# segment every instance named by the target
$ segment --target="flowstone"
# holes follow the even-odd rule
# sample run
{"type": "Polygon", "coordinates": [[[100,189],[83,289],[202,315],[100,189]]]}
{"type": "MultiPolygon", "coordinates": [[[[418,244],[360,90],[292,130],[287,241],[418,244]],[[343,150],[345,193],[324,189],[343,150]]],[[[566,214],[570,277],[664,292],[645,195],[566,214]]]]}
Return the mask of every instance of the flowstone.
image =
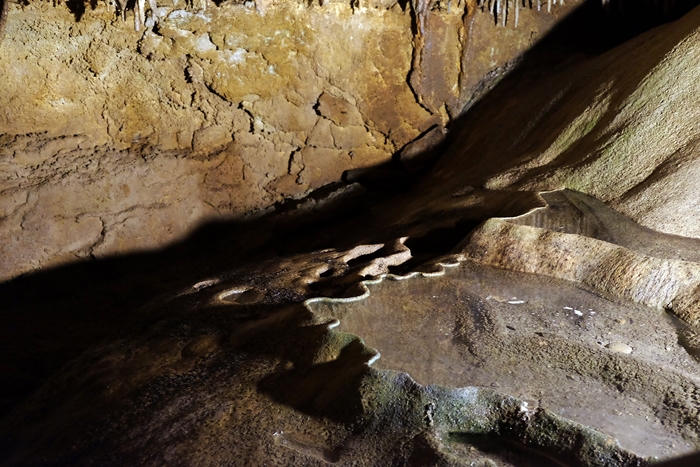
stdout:
{"type": "MultiPolygon", "coordinates": [[[[604,267],[618,271],[605,281],[590,281],[598,266],[594,259],[629,257],[618,253],[597,253],[602,248],[632,248],[657,258],[682,257],[688,267],[697,267],[697,240],[659,234],[640,226],[591,197],[570,191],[540,194],[547,204],[515,218],[489,220],[464,240],[448,258],[409,276],[385,276],[365,283],[366,293],[356,299],[313,299],[306,303],[318,316],[339,320],[338,330],[360,336],[365,344],[381,353],[373,367],[408,373],[421,388],[436,384],[454,387],[473,387],[462,391],[494,391],[520,399],[521,409],[492,425],[478,416],[493,416],[487,404],[447,411],[444,420],[476,427],[461,434],[467,443],[471,435],[513,435],[519,442],[578,465],[643,465],[650,458],[667,458],[698,449],[697,394],[700,390],[695,346],[689,344],[695,318],[674,312],[686,321],[677,320],[661,302],[648,303],[644,295],[635,295],[643,269],[658,276],[658,265],[640,254],[640,266],[604,267]],[[490,222],[538,226],[537,254],[522,248],[530,233],[488,234],[490,222]],[[568,241],[589,241],[587,255],[574,252],[568,241]],[[586,440],[581,452],[566,452],[565,445],[579,446],[576,436],[586,440]],[[528,424],[530,420],[550,417],[559,421],[528,424]],[[512,425],[519,416],[522,433],[512,425]],[[536,266],[527,268],[525,259],[536,266]]],[[[432,428],[440,404],[426,403],[426,419],[432,428]]],[[[443,428],[437,439],[445,440],[445,452],[449,451],[448,437],[461,432],[456,428],[443,428]]],[[[700,274],[691,272],[685,279],[696,281],[700,274]]],[[[522,460],[497,465],[527,465],[522,460]]],[[[480,452],[470,462],[492,454],[480,452]]],[[[676,289],[684,285],[663,286],[656,287],[676,289]]],[[[478,436],[472,448],[478,450],[478,436]]]]}
{"type": "MultiPolygon", "coordinates": [[[[176,294],[167,294],[139,310],[139,324],[126,336],[88,351],[66,365],[4,419],[0,432],[7,466],[40,463],[84,465],[175,461],[187,464],[292,464],[386,465],[405,464],[526,466],[531,465],[642,466],[697,449],[700,381],[695,353],[688,350],[692,328],[662,308],[652,308],[587,284],[536,273],[493,267],[468,256],[485,222],[447,256],[429,261],[408,276],[390,274],[410,260],[410,237],[343,250],[329,249],[265,260],[196,281],[176,294]],[[38,416],[39,426],[21,422],[38,416]]],[[[536,223],[542,230],[555,227],[576,240],[592,234],[631,247],[626,239],[644,240],[610,208],[582,194],[566,191],[538,195],[548,204],[503,222],[536,223]]],[[[523,256],[494,244],[493,248],[516,259],[523,256]]],[[[557,251],[541,241],[541,248],[557,251]]]]}

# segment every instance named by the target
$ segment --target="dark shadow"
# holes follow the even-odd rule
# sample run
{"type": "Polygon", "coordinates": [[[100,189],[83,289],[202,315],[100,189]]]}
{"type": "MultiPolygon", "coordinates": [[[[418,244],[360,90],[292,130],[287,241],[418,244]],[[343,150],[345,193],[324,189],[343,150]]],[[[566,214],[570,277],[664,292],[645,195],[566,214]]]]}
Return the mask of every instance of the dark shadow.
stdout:
{"type": "Polygon", "coordinates": [[[388,269],[391,273],[399,275],[407,274],[414,270],[419,266],[429,261],[434,258],[447,254],[456,246],[473,230],[480,224],[479,220],[469,220],[460,221],[451,227],[441,227],[430,230],[423,235],[418,237],[409,238],[405,241],[404,245],[410,249],[412,258],[403,264],[396,266],[392,266],[388,269]]]}
{"type": "Polygon", "coordinates": [[[498,437],[491,435],[481,435],[456,432],[452,432],[447,435],[447,444],[454,446],[458,445],[473,446],[490,459],[493,464],[500,463],[504,463],[508,465],[516,465],[522,467],[563,467],[576,464],[565,464],[558,460],[555,460],[546,453],[537,451],[526,447],[512,440],[505,437],[498,437]]]}
{"type": "Polygon", "coordinates": [[[697,0],[685,0],[649,2],[641,2],[633,0],[610,0],[605,6],[601,0],[585,2],[576,13],[575,21],[568,22],[565,28],[559,28],[555,35],[549,35],[547,39],[553,46],[557,42],[564,47],[572,47],[582,52],[591,53],[601,53],[659,25],[678,19],[700,4],[697,0]],[[594,29],[589,28],[593,25],[594,29]]]}
{"type": "MultiPolygon", "coordinates": [[[[372,203],[372,194],[365,194],[347,205],[338,200],[306,213],[288,213],[282,205],[278,213],[253,220],[213,223],[201,227],[182,242],[161,250],[82,262],[44,270],[22,276],[0,285],[0,418],[8,413],[14,406],[27,397],[57,370],[89,348],[124,337],[145,321],[152,321],[155,317],[145,315],[143,306],[167,292],[172,293],[214,276],[226,275],[233,277],[248,264],[277,256],[277,249],[289,254],[318,249],[318,238],[327,238],[329,246],[335,244],[336,230],[325,228],[339,218],[348,223],[363,215],[362,203],[372,203]]],[[[305,298],[278,291],[274,302],[296,302],[305,298]]],[[[368,229],[355,229],[356,236],[368,235],[371,228],[368,222],[359,222],[368,229]]]]}
{"type": "MultiPolygon", "coordinates": [[[[367,369],[366,363],[368,359],[365,346],[358,340],[353,340],[342,349],[340,355],[332,361],[316,364],[308,362],[297,362],[292,370],[275,373],[260,382],[258,388],[279,403],[284,404],[309,415],[327,418],[343,424],[353,424],[363,412],[360,389],[361,380],[367,369]]],[[[298,342],[313,342],[313,340],[298,339],[298,342]]],[[[305,357],[312,357],[315,352],[310,352],[305,357]]]]}
{"type": "Polygon", "coordinates": [[[85,13],[86,9],[87,2],[84,0],[66,0],[66,5],[70,11],[74,15],[76,23],[80,21],[85,13]]]}
{"type": "Polygon", "coordinates": [[[411,454],[407,461],[406,465],[413,467],[430,467],[444,464],[444,460],[440,453],[438,448],[431,443],[427,438],[425,434],[421,434],[414,437],[411,441],[411,454]]]}
{"type": "Polygon", "coordinates": [[[700,453],[696,453],[685,456],[679,457],[654,464],[655,467],[695,467],[700,465],[700,453]]]}
{"type": "Polygon", "coordinates": [[[407,172],[402,166],[398,159],[395,156],[393,159],[377,166],[348,170],[343,173],[342,180],[348,183],[358,183],[369,189],[390,193],[405,192],[409,190],[418,179],[417,175],[407,172]]]}
{"type": "Polygon", "coordinates": [[[402,10],[402,11],[406,11],[408,7],[409,9],[410,7],[409,0],[398,0],[397,2],[398,4],[402,10]]]}

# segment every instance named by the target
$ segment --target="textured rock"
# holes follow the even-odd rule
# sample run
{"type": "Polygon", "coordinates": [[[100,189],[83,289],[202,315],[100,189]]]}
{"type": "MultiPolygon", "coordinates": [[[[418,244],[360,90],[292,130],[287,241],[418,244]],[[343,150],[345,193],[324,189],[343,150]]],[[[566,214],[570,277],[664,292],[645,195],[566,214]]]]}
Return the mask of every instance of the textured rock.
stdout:
{"type": "Polygon", "coordinates": [[[12,7],[7,38],[0,52],[4,100],[0,117],[3,174],[2,187],[2,278],[66,260],[163,246],[205,221],[238,216],[268,207],[286,197],[299,197],[320,186],[338,180],[344,170],[389,160],[393,152],[432,124],[430,114],[421,108],[403,81],[410,66],[410,16],[401,12],[353,14],[349,7],[305,9],[290,5],[268,9],[265,15],[238,5],[225,5],[200,15],[181,10],[169,11],[156,30],[137,35],[125,25],[108,21],[109,14],[100,6],[76,24],[67,10],[38,2],[22,9],[12,7]],[[339,27],[354,39],[342,44],[343,52],[321,43],[339,27]],[[377,49],[381,43],[385,55],[366,55],[365,49],[377,49]],[[370,71],[382,77],[374,84],[366,79],[370,71]],[[352,62],[353,76],[345,74],[352,62]]]}
{"type": "MultiPolygon", "coordinates": [[[[697,226],[680,218],[695,211],[693,193],[683,193],[694,173],[693,98],[699,12],[600,57],[573,59],[554,71],[518,69],[496,85],[500,71],[481,81],[478,92],[457,93],[466,78],[444,63],[466,55],[457,24],[509,22],[509,2],[476,5],[482,9],[417,1],[405,5],[378,1],[352,5],[225,4],[207,14],[165,10],[160,26],[137,35],[109,19],[101,6],[76,23],[59,7],[30,3],[0,51],[11,101],[2,109],[1,192],[3,278],[50,265],[59,266],[0,284],[0,458],[3,465],[326,465],[522,465],[647,466],[653,459],[688,452],[700,446],[698,352],[700,239],[678,236],[697,226]],[[420,161],[464,102],[471,107],[464,119],[449,129],[453,145],[428,177],[397,196],[349,185],[323,188],[347,170],[387,162],[400,147],[420,161]],[[171,244],[204,219],[246,219],[215,225],[168,249],[107,259],[105,255],[171,244]],[[663,230],[632,208],[641,199],[654,213],[677,211],[663,230]],[[254,217],[287,196],[299,198],[267,216],[254,217]],[[21,84],[50,71],[52,75],[31,88],[21,84]],[[655,92],[674,92],[671,110],[655,92]],[[632,219],[581,191],[600,196],[632,219]],[[98,261],[59,265],[86,256],[98,261]],[[108,40],[91,40],[91,27],[108,40]],[[541,192],[562,185],[580,189],[541,192]],[[32,39],[41,53],[30,54],[32,39]]],[[[499,61],[524,43],[505,41],[499,61]]]]}
{"type": "Polygon", "coordinates": [[[122,23],[101,3],[75,17],[66,6],[37,2],[10,6],[5,40],[0,48],[0,162],[4,176],[0,181],[2,263],[0,281],[34,269],[77,259],[164,246],[209,220],[237,218],[267,209],[285,199],[302,197],[325,184],[339,181],[344,171],[387,163],[394,153],[436,124],[444,124],[470,100],[482,76],[520,54],[531,41],[531,28],[546,30],[569,8],[555,8],[555,15],[535,15],[516,29],[494,25],[488,14],[462,2],[435,5],[422,10],[420,35],[411,28],[417,17],[413,7],[392,2],[302,4],[260,1],[243,4],[225,3],[198,13],[160,4],[158,25],[135,33],[131,21],[122,23]],[[494,34],[508,34],[506,43],[494,36],[489,60],[473,54],[480,41],[494,34]],[[53,228],[56,216],[67,219],[53,228]]]}
{"type": "MultiPolygon", "coordinates": [[[[700,282],[700,263],[665,257],[651,257],[608,242],[580,235],[556,232],[541,228],[511,224],[507,220],[491,219],[474,232],[465,242],[465,255],[469,258],[485,264],[517,271],[550,276],[587,285],[608,294],[653,307],[670,309],[691,324],[700,324],[700,313],[694,300],[684,300],[683,304],[690,308],[681,307],[677,299],[688,296],[694,296],[700,282]]],[[[697,248],[697,243],[689,239],[686,249],[697,248]]],[[[664,236],[660,235],[653,241],[664,242],[664,236]]]]}
{"type": "Polygon", "coordinates": [[[440,185],[434,180],[447,179],[460,161],[469,160],[475,170],[451,178],[453,190],[465,185],[480,186],[493,190],[528,190],[539,191],[569,188],[586,193],[606,202],[643,225],[666,233],[695,237],[700,236],[699,224],[688,220],[698,218],[696,175],[698,126],[698,81],[689,77],[698,60],[700,33],[698,26],[700,10],[696,9],[676,22],[650,31],[603,55],[583,60],[578,64],[542,75],[524,70],[494,92],[493,107],[485,103],[478,113],[478,121],[468,119],[464,124],[485,130],[466,133],[440,163],[434,179],[425,184],[440,185]],[[481,124],[485,121],[499,123],[490,127],[481,124]]]}

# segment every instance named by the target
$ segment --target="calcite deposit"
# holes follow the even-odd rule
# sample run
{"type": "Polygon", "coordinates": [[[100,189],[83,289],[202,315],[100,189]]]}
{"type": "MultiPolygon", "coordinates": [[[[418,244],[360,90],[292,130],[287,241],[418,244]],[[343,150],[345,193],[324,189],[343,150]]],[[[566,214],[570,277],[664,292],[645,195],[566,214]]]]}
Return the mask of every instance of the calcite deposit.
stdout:
{"type": "Polygon", "coordinates": [[[700,237],[695,169],[698,159],[700,9],[607,50],[583,48],[561,39],[581,18],[574,2],[418,2],[258,2],[157,6],[134,26],[131,5],[118,11],[107,5],[11,4],[0,52],[0,403],[0,464],[10,466],[288,465],[589,466],[646,466],[700,449],[700,237]]]}

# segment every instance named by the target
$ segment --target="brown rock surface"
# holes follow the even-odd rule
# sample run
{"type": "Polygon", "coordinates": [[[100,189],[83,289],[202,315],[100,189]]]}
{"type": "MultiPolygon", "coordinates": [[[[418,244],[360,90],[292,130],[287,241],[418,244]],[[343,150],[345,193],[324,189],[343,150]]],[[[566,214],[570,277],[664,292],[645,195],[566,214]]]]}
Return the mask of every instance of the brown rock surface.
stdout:
{"type": "Polygon", "coordinates": [[[417,103],[404,81],[410,66],[410,15],[399,11],[354,13],[347,5],[306,9],[292,4],[269,8],[264,15],[242,5],[223,5],[198,14],[170,8],[156,29],[137,34],[99,7],[76,22],[66,9],[39,2],[11,9],[7,37],[0,51],[3,97],[0,126],[4,180],[2,184],[2,278],[68,260],[167,245],[204,221],[241,216],[340,179],[343,170],[389,160],[394,150],[422,132],[434,120],[417,103]],[[349,41],[329,41],[340,29],[349,41]]]}
{"type": "MultiPolygon", "coordinates": [[[[99,7],[75,24],[63,9],[39,3],[13,8],[0,56],[11,97],[2,111],[2,277],[45,268],[0,284],[0,461],[5,465],[358,465],[643,466],[700,448],[699,255],[693,179],[696,152],[695,78],[700,10],[598,57],[573,56],[553,67],[541,67],[535,51],[500,82],[498,73],[481,82],[481,91],[454,94],[455,69],[437,66],[464,54],[450,45],[441,52],[429,52],[460,23],[452,6],[419,1],[403,7],[393,3],[301,5],[267,2],[222,5],[203,14],[168,10],[158,26],[136,36],[99,7]],[[414,140],[452,117],[463,101],[470,105],[468,114],[450,125],[449,148],[426,178],[399,172],[389,162],[393,152],[431,142],[414,140]],[[375,190],[353,184],[329,186],[346,170],[384,162],[375,190]],[[180,240],[183,234],[205,219],[228,219],[180,240]],[[115,253],[171,244],[167,248],[109,257],[115,253]],[[324,40],[340,32],[358,42],[324,40]],[[263,211],[284,198],[294,198],[263,215],[263,211]],[[58,265],[80,257],[97,260],[58,265]]],[[[484,4],[480,21],[507,20],[508,3],[484,4]]],[[[531,33],[522,9],[519,28],[531,33]]]]}
{"type": "Polygon", "coordinates": [[[540,15],[516,31],[491,24],[490,16],[462,3],[427,9],[422,33],[414,37],[412,8],[394,3],[363,5],[339,2],[305,6],[291,2],[224,3],[199,13],[160,4],[158,25],[136,34],[130,21],[122,24],[102,3],[83,13],[71,13],[67,6],[33,2],[10,7],[5,41],[0,49],[0,159],[4,176],[0,183],[2,261],[0,280],[43,267],[80,259],[165,246],[206,221],[236,218],[269,208],[287,198],[298,198],[326,184],[339,181],[345,170],[380,164],[432,126],[459,114],[482,76],[520,54],[531,41],[530,28],[545,30],[556,22],[557,15],[540,15]],[[494,39],[488,61],[476,55],[467,29],[475,29],[473,42],[495,34],[509,34],[509,40],[494,39]]]}

